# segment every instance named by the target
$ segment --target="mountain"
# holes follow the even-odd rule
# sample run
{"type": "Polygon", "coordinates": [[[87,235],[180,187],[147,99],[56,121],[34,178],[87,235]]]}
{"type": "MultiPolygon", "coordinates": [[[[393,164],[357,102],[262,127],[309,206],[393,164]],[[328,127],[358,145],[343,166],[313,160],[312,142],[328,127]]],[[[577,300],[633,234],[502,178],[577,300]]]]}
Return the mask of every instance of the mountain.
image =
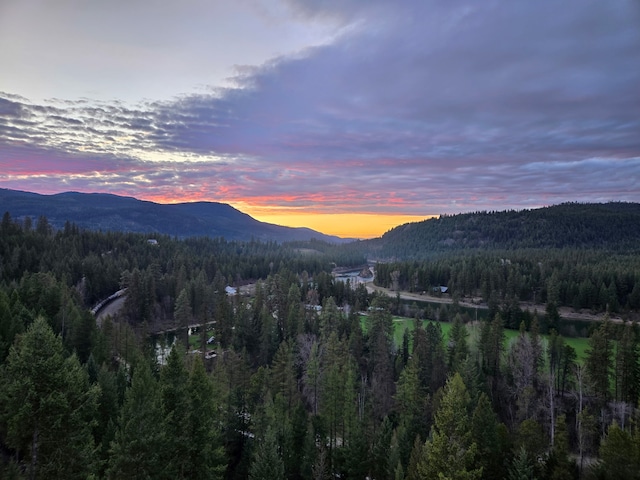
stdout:
{"type": "Polygon", "coordinates": [[[443,252],[485,249],[509,250],[531,248],[568,248],[591,249],[621,252],[640,252],[640,203],[613,202],[609,203],[568,203],[536,209],[516,211],[480,212],[443,216],[419,222],[401,225],[384,234],[381,238],[359,242],[359,246],[365,249],[371,257],[384,258],[424,258],[443,252]]]}
{"type": "Polygon", "coordinates": [[[0,189],[0,214],[8,212],[14,220],[30,217],[35,221],[41,216],[47,217],[49,224],[59,230],[68,221],[82,228],[93,230],[164,234],[182,238],[197,236],[222,237],[228,240],[293,241],[303,241],[315,239],[333,243],[344,243],[352,240],[323,234],[308,228],[293,228],[261,222],[227,204],[214,202],[202,202],[171,204],[162,204],[109,194],[68,192],[54,195],[43,195],[27,192],[4,189],[0,189]]]}

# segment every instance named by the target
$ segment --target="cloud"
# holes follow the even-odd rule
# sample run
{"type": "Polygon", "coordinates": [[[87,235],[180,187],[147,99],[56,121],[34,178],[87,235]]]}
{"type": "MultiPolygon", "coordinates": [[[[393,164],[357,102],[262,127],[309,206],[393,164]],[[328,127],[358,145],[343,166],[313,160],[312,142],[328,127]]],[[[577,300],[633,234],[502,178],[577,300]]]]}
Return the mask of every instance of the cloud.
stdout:
{"type": "Polygon", "coordinates": [[[0,167],[0,185],[15,185],[26,180],[8,167],[19,153],[32,149],[21,165],[31,165],[40,185],[67,187],[110,191],[156,199],[188,198],[302,208],[326,212],[381,212],[423,215],[467,210],[530,207],[565,201],[640,200],[636,179],[640,178],[640,34],[638,3],[582,1],[521,3],[494,0],[486,2],[289,2],[293,11],[304,18],[331,17],[343,27],[335,41],[239,70],[232,87],[211,87],[210,93],[183,95],[172,100],[150,101],[130,107],[116,102],[60,101],[40,105],[6,94],[0,96],[0,167]],[[49,157],[56,168],[45,168],[49,157]]]}

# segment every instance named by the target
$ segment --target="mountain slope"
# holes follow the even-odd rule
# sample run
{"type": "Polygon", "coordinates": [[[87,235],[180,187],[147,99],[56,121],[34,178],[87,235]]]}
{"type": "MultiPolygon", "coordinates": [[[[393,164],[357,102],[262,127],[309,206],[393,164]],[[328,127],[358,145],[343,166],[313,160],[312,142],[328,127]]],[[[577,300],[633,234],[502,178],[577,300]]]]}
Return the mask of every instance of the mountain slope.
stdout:
{"type": "Polygon", "coordinates": [[[212,202],[205,202],[170,204],[162,204],[109,194],[68,192],[54,195],[45,195],[5,189],[0,189],[0,214],[8,211],[13,219],[21,219],[30,216],[34,221],[43,214],[53,227],[59,229],[68,221],[82,228],[107,231],[123,231],[164,234],[180,237],[202,236],[223,237],[228,240],[294,241],[316,239],[334,243],[343,243],[350,240],[324,234],[307,228],[292,228],[261,222],[227,204],[212,202]]]}
{"type": "Polygon", "coordinates": [[[581,204],[567,203],[533,210],[467,213],[431,219],[421,222],[405,224],[391,230],[378,239],[360,242],[371,254],[380,258],[421,258],[445,251],[484,249],[558,248],[601,249],[611,251],[640,251],[640,204],[634,203],[581,204]]]}

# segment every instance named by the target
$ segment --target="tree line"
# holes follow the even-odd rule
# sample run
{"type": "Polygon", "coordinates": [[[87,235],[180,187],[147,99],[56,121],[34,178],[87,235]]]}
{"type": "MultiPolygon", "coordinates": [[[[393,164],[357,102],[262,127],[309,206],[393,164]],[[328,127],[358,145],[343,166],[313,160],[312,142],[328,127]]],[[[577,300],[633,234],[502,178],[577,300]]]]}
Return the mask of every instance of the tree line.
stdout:
{"type": "Polygon", "coordinates": [[[508,343],[502,311],[477,324],[452,310],[452,329],[445,336],[441,322],[417,320],[397,345],[394,340],[394,299],[367,293],[366,288],[335,281],[328,272],[333,260],[328,252],[313,258],[288,246],[200,239],[180,241],[163,236],[152,246],[145,236],[79,231],[71,226],[59,233],[8,222],[2,224],[2,280],[0,284],[0,437],[3,478],[222,478],[283,479],[374,478],[413,479],[432,478],[634,478],[640,465],[637,399],[640,391],[637,327],[604,322],[593,330],[584,362],[553,328],[544,339],[537,316],[521,324],[518,336],[508,343]],[[215,336],[215,358],[204,358],[205,328],[199,354],[180,333],[164,365],[160,363],[147,334],[155,322],[179,327],[195,323],[210,324],[215,336]],[[101,280],[81,268],[97,262],[105,267],[104,292],[111,293],[124,285],[128,291],[122,312],[97,326],[89,311],[92,290],[101,280]],[[227,295],[223,288],[254,265],[261,255],[268,260],[251,296],[227,295]],[[29,254],[24,264],[10,260],[25,245],[29,254]]]}
{"type": "MultiPolygon", "coordinates": [[[[376,266],[376,284],[387,288],[417,292],[431,292],[435,287],[447,286],[451,296],[478,298],[487,303],[491,302],[504,305],[520,301],[571,307],[577,310],[584,309],[594,312],[637,312],[640,308],[640,255],[591,250],[564,249],[547,249],[543,250],[477,251],[466,253],[443,254],[433,260],[380,262],[376,266]]],[[[517,328],[519,322],[511,326],[517,328]]]]}
{"type": "Polygon", "coordinates": [[[638,253],[637,239],[640,234],[640,203],[611,202],[603,204],[568,203],[537,209],[514,211],[484,211],[452,215],[445,215],[420,222],[405,224],[391,230],[378,239],[364,241],[360,247],[366,249],[371,256],[382,259],[400,258],[405,259],[420,259],[431,258],[441,252],[484,250],[554,249],[604,250],[613,252],[638,253]]]}

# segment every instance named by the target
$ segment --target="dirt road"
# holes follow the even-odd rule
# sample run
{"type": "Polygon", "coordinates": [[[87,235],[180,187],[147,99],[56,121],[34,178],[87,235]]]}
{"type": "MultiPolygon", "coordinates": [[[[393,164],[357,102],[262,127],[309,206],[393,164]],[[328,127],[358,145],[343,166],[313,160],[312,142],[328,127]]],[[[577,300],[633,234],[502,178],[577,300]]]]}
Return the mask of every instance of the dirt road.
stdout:
{"type": "MultiPolygon", "coordinates": [[[[393,298],[399,293],[401,299],[446,304],[452,304],[453,300],[449,297],[441,297],[404,291],[397,292],[390,289],[377,286],[370,282],[366,286],[368,293],[376,291],[384,293],[393,298]]],[[[605,314],[594,314],[586,312],[577,312],[569,307],[559,307],[559,313],[562,318],[574,320],[587,321],[603,321],[605,314]]],[[[520,302],[520,308],[532,312],[536,311],[540,314],[544,314],[546,308],[546,304],[535,304],[528,302],[520,302]]],[[[460,306],[472,308],[489,309],[486,303],[479,301],[477,303],[462,299],[459,303],[460,306]]],[[[611,322],[622,323],[623,319],[620,316],[610,315],[611,322]]]]}

